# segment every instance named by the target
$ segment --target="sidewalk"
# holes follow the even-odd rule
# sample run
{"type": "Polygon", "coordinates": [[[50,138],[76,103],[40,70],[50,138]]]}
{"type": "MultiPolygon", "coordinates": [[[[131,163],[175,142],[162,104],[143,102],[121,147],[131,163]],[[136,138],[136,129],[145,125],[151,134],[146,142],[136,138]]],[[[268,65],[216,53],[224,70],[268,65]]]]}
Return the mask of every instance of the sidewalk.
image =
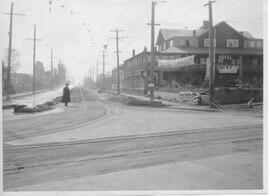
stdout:
{"type": "Polygon", "coordinates": [[[44,91],[44,90],[34,95],[27,93],[17,95],[16,98],[12,96],[10,101],[4,100],[3,101],[3,106],[10,105],[25,105],[29,107],[36,107],[34,106],[47,102],[45,101],[50,101],[53,99],[62,95],[62,89],[55,89],[57,90],[44,91]]]}
{"type": "MultiPolygon", "coordinates": [[[[28,91],[30,92],[26,92],[14,94],[10,95],[10,99],[14,99],[21,98],[23,97],[32,95],[32,91],[28,91]]],[[[39,94],[43,92],[49,91],[49,89],[46,89],[42,90],[36,91],[36,94],[39,94]]],[[[3,102],[7,101],[6,96],[3,96],[2,101],[3,99],[3,102]]]]}

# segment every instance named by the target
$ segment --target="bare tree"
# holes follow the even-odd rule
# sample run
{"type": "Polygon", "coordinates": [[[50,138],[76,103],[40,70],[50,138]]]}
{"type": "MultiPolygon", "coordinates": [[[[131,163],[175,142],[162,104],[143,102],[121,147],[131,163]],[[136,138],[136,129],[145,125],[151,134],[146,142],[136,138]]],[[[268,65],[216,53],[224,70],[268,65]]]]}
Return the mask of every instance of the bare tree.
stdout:
{"type": "MultiPolygon", "coordinates": [[[[16,72],[20,66],[21,65],[20,62],[19,57],[20,59],[21,54],[19,50],[13,48],[11,51],[11,71],[12,73],[16,73],[16,72]]],[[[4,60],[4,64],[7,65],[8,59],[8,49],[6,49],[3,60],[4,60]]]]}

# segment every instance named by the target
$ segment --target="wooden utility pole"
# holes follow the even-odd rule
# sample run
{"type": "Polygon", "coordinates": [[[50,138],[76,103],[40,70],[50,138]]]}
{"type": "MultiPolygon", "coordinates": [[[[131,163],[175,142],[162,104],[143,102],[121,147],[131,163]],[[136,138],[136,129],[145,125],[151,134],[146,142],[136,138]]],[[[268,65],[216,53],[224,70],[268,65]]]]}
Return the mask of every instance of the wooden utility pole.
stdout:
{"type": "Polygon", "coordinates": [[[103,52],[103,83],[102,86],[104,92],[105,90],[105,52],[107,48],[107,47],[106,43],[104,46],[103,44],[103,49],[104,47],[103,52]]]}
{"type": "Polygon", "coordinates": [[[150,79],[151,83],[149,84],[150,90],[150,98],[152,102],[154,99],[154,68],[155,58],[154,54],[155,54],[154,48],[155,30],[155,5],[158,3],[153,1],[152,4],[152,9],[151,26],[151,56],[150,73],[150,79]]]}
{"type": "Polygon", "coordinates": [[[155,61],[155,42],[154,44],[155,38],[155,25],[159,25],[160,24],[155,24],[155,6],[158,4],[156,3],[165,2],[167,1],[152,1],[151,19],[151,23],[149,24],[148,22],[148,25],[151,25],[151,56],[150,73],[150,84],[148,85],[150,89],[150,100],[153,101],[154,99],[154,95],[155,81],[154,77],[155,61]]]}
{"type": "Polygon", "coordinates": [[[50,77],[51,81],[51,85],[49,86],[51,86],[51,90],[53,90],[53,81],[54,83],[53,78],[53,59],[57,57],[54,57],[53,55],[53,51],[51,48],[51,56],[49,57],[51,60],[51,79],[50,77]]]}
{"type": "MultiPolygon", "coordinates": [[[[92,67],[92,73],[93,83],[94,85],[95,73],[95,68],[93,64],[92,67]]],[[[93,87],[94,87],[94,86],[93,85],[93,87]]]]}
{"type": "Polygon", "coordinates": [[[91,90],[91,76],[92,72],[91,74],[91,68],[89,72],[88,73],[89,83],[89,87],[91,90]]]}
{"type": "Polygon", "coordinates": [[[102,86],[104,92],[105,90],[105,50],[103,50],[103,79],[102,86]]]}
{"type": "Polygon", "coordinates": [[[4,13],[2,14],[10,15],[10,21],[9,34],[8,32],[9,36],[9,40],[8,57],[8,61],[7,78],[7,100],[10,100],[10,93],[11,83],[10,79],[11,71],[11,66],[12,50],[12,40],[13,24],[13,15],[25,16],[24,14],[14,13],[13,12],[14,3],[12,1],[11,6],[11,8],[10,13],[4,13]]]}
{"type": "Polygon", "coordinates": [[[212,9],[212,3],[217,2],[215,1],[208,1],[208,3],[203,6],[208,6],[209,10],[209,56],[210,66],[209,83],[209,105],[211,108],[214,107],[213,105],[214,99],[213,101],[214,91],[214,69],[213,71],[214,65],[214,51],[213,34],[214,34],[213,29],[212,9]]]}
{"type": "Polygon", "coordinates": [[[243,59],[241,54],[239,57],[239,67],[240,65],[239,70],[239,78],[241,81],[242,83],[243,79],[243,59]]]}
{"type": "Polygon", "coordinates": [[[36,36],[36,25],[34,25],[34,38],[32,39],[27,39],[29,40],[33,40],[33,83],[32,85],[33,89],[32,90],[34,96],[35,94],[35,71],[36,55],[36,41],[42,41],[42,39],[37,39],[36,36]]]}
{"type": "Polygon", "coordinates": [[[98,88],[98,59],[96,62],[96,88],[98,88]]]}
{"type": "Polygon", "coordinates": [[[116,37],[111,39],[116,39],[116,46],[117,62],[117,91],[119,95],[120,93],[120,72],[119,68],[120,70],[119,65],[119,51],[120,53],[119,48],[119,39],[124,39],[124,37],[119,37],[118,33],[121,31],[124,31],[122,30],[117,29],[113,31],[110,32],[116,32],[116,37]]]}

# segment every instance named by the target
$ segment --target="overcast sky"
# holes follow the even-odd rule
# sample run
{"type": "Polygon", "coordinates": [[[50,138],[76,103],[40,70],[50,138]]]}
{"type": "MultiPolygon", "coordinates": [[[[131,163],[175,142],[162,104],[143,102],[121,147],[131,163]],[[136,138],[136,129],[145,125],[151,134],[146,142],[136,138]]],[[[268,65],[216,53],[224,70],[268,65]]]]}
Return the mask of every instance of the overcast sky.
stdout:
{"type": "MultiPolygon", "coordinates": [[[[108,54],[106,58],[106,72],[111,71],[112,68],[116,66],[115,44],[115,40],[108,38],[115,37],[115,33],[109,31],[119,28],[125,31],[118,33],[124,39],[119,42],[120,54],[120,63],[131,56],[133,48],[138,53],[142,51],[145,45],[149,50],[150,40],[150,27],[146,24],[150,22],[151,12],[151,0],[52,0],[51,13],[49,13],[49,0],[14,0],[14,13],[22,13],[27,16],[14,16],[13,25],[13,47],[21,52],[21,66],[18,72],[31,73],[32,69],[33,42],[26,39],[33,38],[33,25],[37,24],[37,37],[44,40],[37,43],[36,59],[43,62],[46,70],[50,70],[50,50],[53,49],[55,58],[54,63],[55,67],[61,58],[69,71],[77,81],[83,78],[93,64],[95,65],[97,59],[99,62],[99,74],[102,70],[102,44],[108,44],[108,54]]],[[[213,14],[214,24],[221,21],[225,21],[236,29],[249,31],[255,38],[263,38],[263,16],[264,0],[218,0],[213,5],[213,14]]],[[[201,26],[203,20],[208,19],[208,9],[202,6],[208,1],[204,0],[167,0],[167,3],[161,3],[156,6],[156,23],[161,24],[156,29],[156,37],[159,28],[190,29],[195,29],[201,26]]],[[[4,55],[4,51],[8,46],[9,16],[0,14],[0,54],[2,59],[4,55]]],[[[9,12],[12,0],[0,0],[1,7],[0,12],[9,12]]]]}

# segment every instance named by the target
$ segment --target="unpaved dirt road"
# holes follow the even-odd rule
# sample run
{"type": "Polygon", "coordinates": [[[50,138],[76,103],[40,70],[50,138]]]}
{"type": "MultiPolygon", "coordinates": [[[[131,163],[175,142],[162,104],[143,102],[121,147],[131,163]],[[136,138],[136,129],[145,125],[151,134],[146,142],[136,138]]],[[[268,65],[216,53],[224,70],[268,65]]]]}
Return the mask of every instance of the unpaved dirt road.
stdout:
{"type": "MultiPolygon", "coordinates": [[[[169,130],[137,134],[132,134],[94,138],[77,139],[68,141],[35,143],[10,145],[10,142],[23,140],[27,142],[27,138],[62,132],[75,130],[79,127],[85,131],[91,132],[91,122],[102,119],[104,123],[109,122],[111,116],[118,115],[128,121],[133,121],[126,113],[133,110],[141,113],[141,123],[152,123],[148,120],[144,121],[143,114],[148,116],[149,112],[153,112],[153,114],[179,116],[187,115],[187,111],[179,113],[168,111],[160,111],[149,108],[135,108],[110,104],[105,105],[99,101],[93,93],[85,91],[83,93],[86,108],[77,95],[77,102],[63,112],[59,113],[34,116],[33,118],[26,117],[16,120],[12,119],[4,120],[4,166],[4,191],[27,190],[103,190],[124,190],[129,189],[140,190],[157,189],[161,186],[163,190],[173,189],[216,189],[230,189],[239,187],[245,189],[259,189],[263,188],[262,169],[262,160],[263,130],[260,118],[252,123],[233,124],[203,128],[182,128],[169,130]],[[178,166],[173,170],[168,171],[163,167],[169,164],[185,163],[214,158],[213,162],[223,156],[233,156],[237,164],[241,156],[247,152],[252,161],[243,161],[240,166],[250,172],[237,174],[238,184],[232,179],[233,185],[229,182],[227,174],[239,169],[239,164],[225,171],[222,166],[215,168],[213,175],[219,185],[208,186],[196,180],[190,181],[189,185],[178,183],[170,185],[170,177],[183,166],[178,166]],[[142,172],[157,167],[153,175],[157,175],[161,170],[160,179],[153,183],[150,175],[144,177],[140,182],[124,181],[123,176],[116,178],[120,171],[128,179],[133,177],[128,172],[135,171],[142,172]],[[116,177],[111,183],[105,183],[108,175],[116,177]],[[100,180],[93,183],[91,177],[100,176],[100,180]],[[120,110],[123,112],[114,114],[115,110],[120,110]],[[216,172],[222,172],[222,176],[216,172]],[[76,184],[77,178],[80,183],[76,184]]],[[[193,112],[191,116],[210,115],[205,112],[193,112]]],[[[187,174],[178,175],[178,178],[185,178],[187,174]]],[[[199,171],[191,171],[191,175],[199,171]]],[[[151,129],[156,129],[153,124],[151,129]]],[[[110,122],[113,130],[113,122],[110,122]]],[[[214,168],[208,168],[209,172],[214,168]]],[[[174,124],[173,118],[170,123],[174,124]]],[[[126,124],[128,130],[129,123],[126,124]]],[[[232,159],[227,161],[231,163],[232,159]]]]}

